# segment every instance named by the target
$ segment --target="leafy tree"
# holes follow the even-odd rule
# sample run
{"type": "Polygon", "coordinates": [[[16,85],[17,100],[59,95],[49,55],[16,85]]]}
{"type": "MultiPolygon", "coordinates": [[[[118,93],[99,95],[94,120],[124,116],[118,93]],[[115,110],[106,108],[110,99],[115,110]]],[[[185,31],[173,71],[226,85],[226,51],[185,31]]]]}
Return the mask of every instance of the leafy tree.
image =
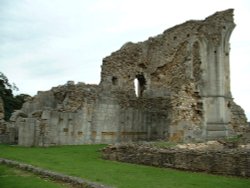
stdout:
{"type": "Polygon", "coordinates": [[[29,96],[30,95],[22,94],[15,96],[13,95],[13,91],[18,89],[14,83],[12,84],[9,83],[8,79],[4,74],[0,72],[0,96],[3,100],[4,106],[5,116],[4,118],[7,122],[10,118],[12,113],[16,110],[21,108],[23,103],[25,102],[25,98],[29,96]]]}

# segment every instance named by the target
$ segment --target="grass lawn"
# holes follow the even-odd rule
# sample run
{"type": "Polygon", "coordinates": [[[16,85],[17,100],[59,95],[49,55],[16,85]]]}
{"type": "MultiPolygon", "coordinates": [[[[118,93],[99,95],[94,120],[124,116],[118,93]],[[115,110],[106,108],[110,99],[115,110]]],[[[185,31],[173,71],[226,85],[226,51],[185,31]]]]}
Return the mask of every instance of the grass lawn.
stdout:
{"type": "Polygon", "coordinates": [[[0,165],[0,187],[3,188],[27,188],[31,187],[42,188],[46,187],[47,188],[56,188],[67,187],[66,185],[60,184],[46,179],[42,179],[30,173],[25,172],[17,169],[8,167],[4,165],[0,165]]]}
{"type": "Polygon", "coordinates": [[[93,145],[71,146],[67,146],[43,148],[36,147],[28,148],[17,146],[12,146],[0,145],[0,157],[2,157],[20,161],[44,168],[63,173],[74,176],[82,177],[82,178],[112,186],[122,188],[194,188],[198,187],[207,188],[245,188],[250,187],[250,179],[245,179],[239,178],[218,176],[201,173],[196,173],[186,172],[169,169],[158,168],[132,164],[122,163],[110,161],[102,160],[98,151],[106,145],[93,145]]]}

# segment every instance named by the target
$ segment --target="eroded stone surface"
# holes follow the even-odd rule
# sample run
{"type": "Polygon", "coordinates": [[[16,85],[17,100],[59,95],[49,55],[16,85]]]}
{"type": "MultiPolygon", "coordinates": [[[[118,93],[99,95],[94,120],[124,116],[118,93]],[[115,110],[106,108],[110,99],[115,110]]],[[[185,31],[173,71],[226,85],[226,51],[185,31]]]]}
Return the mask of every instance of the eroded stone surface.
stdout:
{"type": "Polygon", "coordinates": [[[250,177],[250,151],[249,144],[232,149],[229,149],[224,147],[216,141],[208,143],[192,144],[179,145],[173,148],[161,148],[153,147],[149,145],[127,144],[118,144],[107,147],[103,149],[102,153],[102,157],[105,159],[114,160],[124,162],[148,165],[166,168],[173,168],[186,170],[193,171],[201,171],[215,174],[228,175],[247,177],[250,177]]]}
{"type": "Polygon", "coordinates": [[[233,19],[233,10],[229,9],[212,15],[204,20],[198,21],[191,20],[167,30],[155,37],[150,37],[147,41],[136,43],[128,42],[117,51],[103,59],[100,85],[88,85],[83,83],[75,84],[69,81],[66,85],[53,88],[49,91],[41,92],[24,104],[20,113],[13,118],[14,124],[19,130],[19,144],[28,146],[35,145],[45,146],[49,145],[95,143],[110,143],[160,139],[189,142],[222,138],[242,133],[247,124],[244,112],[233,101],[230,90],[229,57],[230,49],[229,38],[235,26],[233,19]]]}

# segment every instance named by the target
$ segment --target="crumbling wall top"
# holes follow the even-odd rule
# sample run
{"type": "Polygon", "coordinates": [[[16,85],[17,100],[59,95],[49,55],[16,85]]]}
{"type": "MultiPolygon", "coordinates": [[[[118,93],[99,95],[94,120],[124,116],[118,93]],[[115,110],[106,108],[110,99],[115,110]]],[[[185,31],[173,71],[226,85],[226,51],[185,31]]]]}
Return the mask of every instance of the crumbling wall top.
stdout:
{"type": "Polygon", "coordinates": [[[152,93],[162,96],[177,92],[181,89],[183,84],[189,83],[192,76],[190,76],[190,67],[189,63],[192,59],[193,48],[199,50],[199,45],[204,43],[211,44],[214,46],[226,45],[232,31],[235,26],[233,19],[233,9],[229,9],[224,11],[218,12],[208,17],[204,20],[192,20],[173,27],[154,37],[149,37],[147,41],[135,43],[129,42],[122,46],[120,50],[114,52],[109,56],[103,59],[100,88],[108,88],[111,94],[113,90],[126,91],[133,97],[135,92],[134,80],[138,80],[140,83],[140,78],[145,82],[143,91],[146,96],[152,96],[152,93]]]}
{"type": "Polygon", "coordinates": [[[32,98],[31,98],[25,103],[24,104],[22,110],[24,113],[29,114],[36,111],[48,109],[61,111],[62,112],[75,112],[83,107],[85,103],[93,103],[97,96],[98,89],[98,85],[81,83],[83,82],[75,84],[71,81],[69,81],[64,85],[53,87],[51,90],[47,91],[39,91],[37,95],[32,98]]]}

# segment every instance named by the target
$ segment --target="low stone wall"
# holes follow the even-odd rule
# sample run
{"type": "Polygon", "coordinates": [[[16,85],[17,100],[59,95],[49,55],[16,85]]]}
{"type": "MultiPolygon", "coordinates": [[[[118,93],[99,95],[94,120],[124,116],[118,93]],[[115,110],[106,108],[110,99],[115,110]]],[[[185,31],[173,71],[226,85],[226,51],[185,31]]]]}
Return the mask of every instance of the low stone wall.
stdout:
{"type": "Polygon", "coordinates": [[[36,174],[43,177],[50,178],[50,179],[64,182],[69,183],[76,187],[83,188],[112,188],[110,187],[99,184],[87,181],[81,178],[70,176],[69,176],[59,173],[54,172],[47,170],[41,168],[35,167],[31,165],[26,164],[11,160],[0,158],[0,164],[4,164],[18,168],[22,170],[28,171],[32,173],[36,174]]]}
{"type": "Polygon", "coordinates": [[[233,149],[211,150],[196,150],[171,148],[165,149],[161,149],[154,147],[142,145],[128,144],[119,145],[109,146],[103,149],[102,153],[102,157],[105,159],[114,160],[124,162],[132,163],[141,164],[160,167],[173,168],[192,171],[198,171],[216,174],[237,176],[246,177],[250,177],[250,149],[233,149]]]}

